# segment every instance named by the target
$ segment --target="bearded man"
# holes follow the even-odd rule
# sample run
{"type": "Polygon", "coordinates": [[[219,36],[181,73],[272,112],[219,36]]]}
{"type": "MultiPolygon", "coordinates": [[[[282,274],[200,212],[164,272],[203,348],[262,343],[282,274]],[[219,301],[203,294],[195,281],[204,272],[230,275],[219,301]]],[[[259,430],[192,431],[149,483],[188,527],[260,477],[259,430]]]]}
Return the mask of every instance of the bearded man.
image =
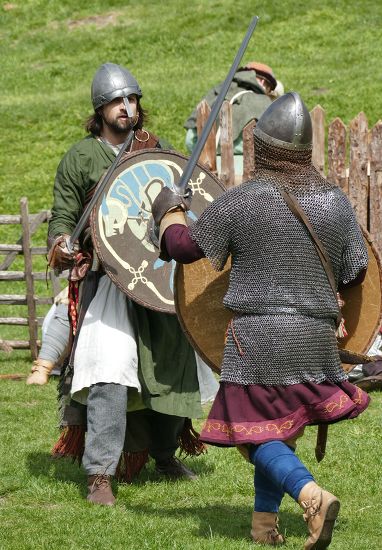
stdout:
{"type": "MultiPolygon", "coordinates": [[[[97,71],[92,82],[91,95],[94,111],[85,125],[89,135],[71,148],[59,164],[54,186],[54,202],[49,228],[51,267],[61,270],[72,267],[86,251],[93,257],[93,265],[82,284],[80,304],[79,323],[66,376],[72,376],[70,392],[71,402],[65,405],[62,426],[66,428],[54,449],[54,454],[80,457],[83,450],[79,443],[84,432],[84,406],[86,406],[87,430],[82,462],[88,477],[88,501],[111,506],[115,500],[111,487],[111,477],[116,473],[126,437],[127,448],[143,452],[147,446],[149,454],[155,459],[157,472],[171,478],[195,479],[196,475],[174,456],[180,441],[192,435],[196,455],[203,449],[192,430],[190,419],[201,415],[199,386],[194,352],[183,335],[176,316],[149,310],[133,302],[114,285],[98,262],[87,237],[81,237],[75,255],[69,251],[66,243],[101,177],[110,166],[132,130],[134,134],[129,151],[161,147],[165,143],[143,127],[147,115],[141,105],[142,92],[134,76],[124,67],[111,63],[105,63],[97,71]],[[132,439],[139,440],[131,448],[132,439]]],[[[73,287],[70,291],[73,326],[75,330],[77,321],[73,287]]]]}
{"type": "Polygon", "coordinates": [[[340,361],[336,337],[336,327],[340,318],[336,290],[362,282],[368,263],[367,249],[350,202],[340,188],[321,177],[312,164],[312,126],[309,112],[298,94],[294,92],[284,95],[271,104],[260,118],[255,129],[255,170],[254,179],[228,191],[214,201],[190,228],[185,225],[183,211],[189,208],[189,200],[164,188],[154,202],[152,209],[155,221],[160,227],[162,257],[186,263],[206,256],[216,270],[221,271],[230,255],[232,262],[229,285],[223,304],[232,311],[232,319],[228,326],[221,373],[220,387],[201,435],[202,441],[221,446],[246,445],[250,460],[255,466],[255,503],[251,533],[254,541],[276,546],[285,541],[278,529],[278,509],[286,492],[302,507],[309,532],[304,550],[321,550],[329,546],[340,504],[337,497],[317,485],[312,475],[295,454],[296,439],[302,435],[305,426],[320,423],[327,424],[356,417],[367,407],[369,399],[365,392],[348,382],[340,361]]]}

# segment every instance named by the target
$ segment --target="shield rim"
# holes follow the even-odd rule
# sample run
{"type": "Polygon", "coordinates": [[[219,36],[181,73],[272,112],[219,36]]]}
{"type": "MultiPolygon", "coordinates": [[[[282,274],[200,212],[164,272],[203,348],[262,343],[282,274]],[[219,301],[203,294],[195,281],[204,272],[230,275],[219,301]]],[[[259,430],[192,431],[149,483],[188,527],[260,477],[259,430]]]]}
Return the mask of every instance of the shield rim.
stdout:
{"type": "MultiPolygon", "coordinates": [[[[173,315],[177,315],[175,303],[175,284],[174,287],[174,304],[171,308],[154,306],[147,301],[141,298],[137,298],[134,293],[128,290],[121,284],[116,276],[105,268],[105,260],[100,247],[100,242],[96,234],[97,216],[99,200],[97,201],[90,215],[90,227],[94,249],[101,264],[106,274],[119,289],[132,300],[145,308],[156,311],[173,315]]],[[[170,154],[188,162],[189,157],[173,150],[157,148],[147,148],[125,154],[114,171],[110,179],[109,184],[115,179],[115,172],[119,176],[121,165],[135,157],[141,156],[152,153],[157,154],[170,154]]],[[[194,170],[198,167],[209,175],[221,189],[224,193],[227,190],[223,183],[218,179],[216,175],[212,172],[202,163],[198,162],[195,166],[194,170]]],[[[174,281],[176,276],[177,265],[175,266],[174,281]]],[[[98,182],[97,187],[102,181],[103,175],[98,182]]]]}
{"type": "MultiPolygon", "coordinates": [[[[374,240],[371,234],[359,224],[363,234],[373,252],[376,261],[378,266],[379,278],[379,285],[380,291],[381,303],[378,320],[378,326],[374,330],[363,350],[362,349],[360,353],[366,354],[370,348],[381,328],[382,322],[382,257],[376,246],[374,244],[374,240]]],[[[343,349],[347,349],[344,345],[343,349]]],[[[346,324],[346,318],[345,321],[346,324]]]]}
{"type": "MultiPolygon", "coordinates": [[[[220,374],[221,372],[221,368],[215,365],[199,346],[194,339],[190,331],[188,330],[183,317],[180,313],[179,300],[178,283],[180,276],[180,272],[183,271],[183,264],[177,263],[174,275],[174,286],[175,308],[179,323],[183,331],[190,343],[193,348],[198,354],[201,358],[215,373],[220,374]]],[[[231,261],[231,256],[229,256],[226,264],[231,261]]],[[[221,273],[223,273],[226,268],[225,265],[221,273]]],[[[224,308],[223,304],[221,308],[224,308]]],[[[207,260],[206,258],[202,258],[207,260]]]]}

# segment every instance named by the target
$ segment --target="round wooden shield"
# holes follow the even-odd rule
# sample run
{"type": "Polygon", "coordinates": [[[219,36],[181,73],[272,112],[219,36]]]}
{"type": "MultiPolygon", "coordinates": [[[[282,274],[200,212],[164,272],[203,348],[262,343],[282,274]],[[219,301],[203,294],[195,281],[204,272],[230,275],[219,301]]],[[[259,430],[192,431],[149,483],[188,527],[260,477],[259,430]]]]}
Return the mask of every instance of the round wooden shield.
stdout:
{"type": "MultiPolygon", "coordinates": [[[[116,285],[133,300],[148,308],[169,313],[175,313],[173,289],[175,262],[164,262],[158,258],[158,249],[154,246],[150,233],[152,229],[151,205],[162,188],[166,186],[171,188],[178,183],[188,161],[187,157],[175,152],[158,149],[147,149],[128,155],[115,170],[93,210],[91,218],[91,227],[94,246],[106,272],[116,285]]],[[[188,185],[192,189],[193,197],[191,209],[187,214],[189,222],[196,220],[209,204],[226,190],[221,182],[203,166],[197,164],[188,185]]]]}
{"type": "MultiPolygon", "coordinates": [[[[181,325],[191,344],[202,358],[214,371],[219,372],[222,361],[226,330],[228,323],[232,317],[232,312],[223,307],[223,298],[228,288],[230,269],[230,260],[222,272],[215,272],[207,259],[203,259],[191,264],[177,266],[175,277],[175,301],[176,309],[181,325]]],[[[361,354],[367,353],[381,326],[382,295],[381,264],[379,256],[368,234],[364,230],[364,237],[367,245],[369,257],[369,265],[364,282],[359,286],[347,289],[340,293],[346,303],[342,310],[348,336],[339,340],[339,346],[361,354]]]]}

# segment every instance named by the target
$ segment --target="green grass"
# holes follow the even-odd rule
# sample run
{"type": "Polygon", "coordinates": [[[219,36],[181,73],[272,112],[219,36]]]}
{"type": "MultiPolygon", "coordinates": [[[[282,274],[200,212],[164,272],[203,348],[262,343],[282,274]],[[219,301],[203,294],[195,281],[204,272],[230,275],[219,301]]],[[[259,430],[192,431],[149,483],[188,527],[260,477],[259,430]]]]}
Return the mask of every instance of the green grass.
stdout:
{"type": "MultiPolygon", "coordinates": [[[[371,126],[381,118],[380,88],[382,75],[381,59],[382,2],[375,0],[270,1],[234,0],[187,1],[71,0],[16,0],[0,5],[1,117],[0,148],[0,213],[18,213],[20,197],[28,196],[31,213],[50,207],[55,169],[65,151],[83,136],[82,123],[91,111],[89,95],[91,78],[99,65],[108,60],[126,65],[138,79],[144,92],[143,105],[150,111],[150,128],[185,153],[183,122],[206,91],[226,75],[253,14],[261,18],[243,61],[258,59],[271,65],[287,90],[299,90],[310,109],[318,103],[324,107],[328,121],[339,115],[346,124],[364,110],[371,126]]],[[[70,462],[50,460],[49,450],[56,437],[56,393],[54,380],[46,387],[27,387],[23,381],[0,381],[0,549],[134,549],[241,549],[254,547],[248,538],[253,494],[252,468],[233,450],[210,449],[206,456],[186,462],[201,475],[197,483],[168,483],[158,480],[151,465],[132,486],[120,485],[115,509],[93,508],[85,502],[85,474],[70,462]]],[[[381,538],[380,464],[382,395],[375,392],[370,408],[358,420],[331,427],[327,458],[317,466],[313,457],[315,429],[310,429],[300,445],[301,456],[323,485],[339,495],[343,504],[331,548],[335,550],[380,550],[381,538]]],[[[287,497],[282,507],[281,526],[288,536],[288,549],[301,549],[306,532],[297,506],[287,497]]],[[[9,356],[0,352],[0,373],[28,373],[30,366],[28,354],[18,351],[9,356]]],[[[0,242],[15,242],[20,228],[0,227],[0,242]]],[[[17,329],[0,328],[0,338],[13,336],[17,329]]],[[[34,242],[41,245],[45,238],[43,229],[34,242]]]]}
{"type": "Polygon", "coordinates": [[[150,128],[184,151],[184,134],[182,124],[205,92],[214,84],[226,76],[252,16],[259,15],[260,21],[243,60],[259,59],[270,64],[287,89],[299,91],[310,108],[319,103],[325,108],[329,121],[338,115],[347,123],[363,109],[372,125],[380,118],[380,85],[382,73],[379,56],[382,46],[382,3],[377,0],[324,0],[320,1],[286,0],[282,2],[239,0],[201,1],[171,0],[160,3],[146,0],[138,2],[119,1],[30,0],[12,3],[15,9],[0,10],[0,29],[1,89],[0,118],[3,130],[0,134],[2,156],[0,170],[0,212],[18,212],[18,198],[27,194],[33,212],[50,206],[54,172],[61,157],[71,144],[82,137],[82,122],[91,111],[89,96],[91,80],[98,65],[108,60],[126,65],[139,80],[144,94],[143,104],[151,114],[150,128]],[[101,26],[107,15],[111,24],[101,26]]]}
{"type": "MultiPolygon", "coordinates": [[[[253,547],[248,537],[253,499],[253,470],[234,449],[209,448],[207,455],[185,461],[200,475],[197,482],[168,482],[158,479],[151,463],[132,485],[116,485],[117,503],[113,510],[90,506],[84,499],[86,478],[82,470],[69,461],[50,459],[49,450],[57,435],[55,424],[55,380],[44,387],[26,387],[23,381],[1,381],[0,467],[0,498],[1,550],[42,548],[51,549],[103,549],[107,548],[156,549],[244,549],[253,547]]],[[[382,528],[379,519],[381,515],[379,457],[382,443],[381,428],[382,393],[373,393],[371,406],[359,419],[330,427],[327,456],[318,466],[314,461],[315,428],[309,428],[306,435],[299,445],[299,454],[321,484],[339,496],[342,502],[341,514],[336,527],[332,546],[333,550],[379,550],[382,528]]],[[[288,497],[284,498],[281,515],[281,528],[288,538],[288,549],[301,549],[305,538],[305,527],[299,507],[288,497]]],[[[8,363],[6,370],[26,371],[30,365],[21,358],[8,363]]]]}

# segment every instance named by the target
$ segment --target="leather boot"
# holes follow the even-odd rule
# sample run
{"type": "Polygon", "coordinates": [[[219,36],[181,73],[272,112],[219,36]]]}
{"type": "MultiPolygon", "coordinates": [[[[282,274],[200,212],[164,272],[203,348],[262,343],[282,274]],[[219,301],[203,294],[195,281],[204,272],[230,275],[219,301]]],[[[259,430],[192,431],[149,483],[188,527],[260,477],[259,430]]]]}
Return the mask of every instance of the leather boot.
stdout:
{"type": "Polygon", "coordinates": [[[175,480],[180,479],[195,480],[199,477],[193,471],[187,468],[177,457],[173,456],[165,460],[156,461],[155,469],[157,473],[170,479],[175,480]]]}
{"type": "Polygon", "coordinates": [[[322,550],[327,548],[330,544],[332,537],[332,533],[334,526],[340,507],[340,502],[335,496],[319,487],[316,483],[312,481],[306,484],[301,491],[297,501],[304,510],[304,519],[307,523],[310,534],[304,545],[304,550],[322,550]]]}
{"type": "Polygon", "coordinates": [[[44,385],[48,383],[49,377],[50,372],[54,369],[54,363],[48,360],[38,359],[32,363],[33,364],[30,375],[27,379],[26,384],[31,385],[33,384],[38,385],[44,385]]]}
{"type": "Polygon", "coordinates": [[[107,506],[114,506],[115,498],[112,492],[111,485],[111,476],[103,474],[97,474],[88,476],[88,491],[87,500],[92,503],[107,506]]]}
{"type": "Polygon", "coordinates": [[[251,536],[254,542],[257,542],[274,546],[283,544],[285,541],[284,537],[278,532],[278,518],[276,513],[266,512],[258,512],[254,511],[252,518],[252,523],[251,536]]]}

